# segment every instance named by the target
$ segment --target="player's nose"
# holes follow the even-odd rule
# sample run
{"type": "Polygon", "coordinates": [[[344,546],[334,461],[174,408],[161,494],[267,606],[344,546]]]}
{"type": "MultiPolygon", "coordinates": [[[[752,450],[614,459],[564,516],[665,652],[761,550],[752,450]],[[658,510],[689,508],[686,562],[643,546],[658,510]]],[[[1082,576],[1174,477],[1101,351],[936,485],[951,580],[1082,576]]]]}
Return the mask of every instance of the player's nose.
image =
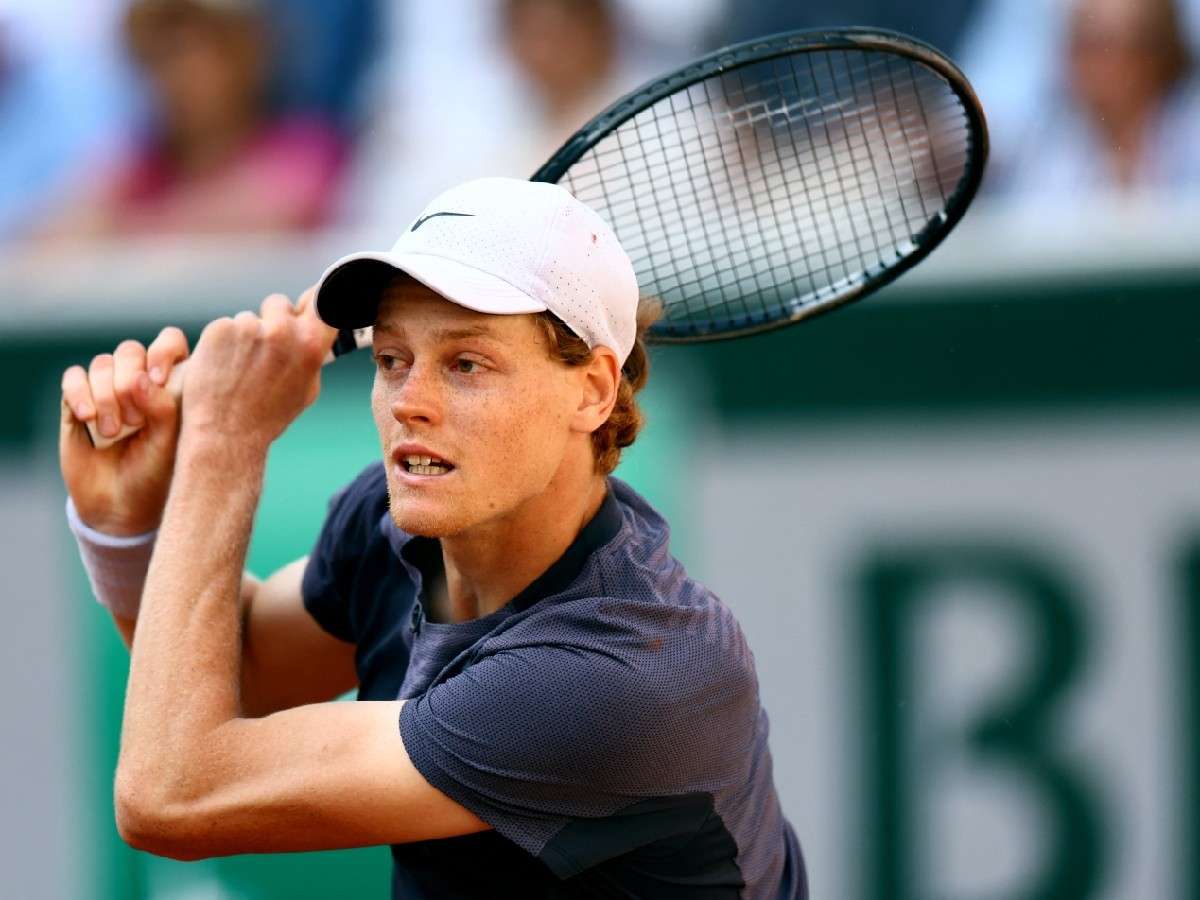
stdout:
{"type": "Polygon", "coordinates": [[[398,422],[405,423],[422,422],[428,424],[437,424],[442,420],[443,402],[443,386],[434,365],[419,361],[414,363],[401,383],[396,386],[390,401],[390,409],[393,416],[398,422]]]}

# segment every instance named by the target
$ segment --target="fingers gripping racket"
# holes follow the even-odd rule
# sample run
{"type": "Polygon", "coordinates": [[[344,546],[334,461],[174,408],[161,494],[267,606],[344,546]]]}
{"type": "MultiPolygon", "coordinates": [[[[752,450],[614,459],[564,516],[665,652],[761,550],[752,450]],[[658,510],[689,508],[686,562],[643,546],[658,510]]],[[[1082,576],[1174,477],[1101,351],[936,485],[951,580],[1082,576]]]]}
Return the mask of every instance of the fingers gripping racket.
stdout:
{"type": "MultiPolygon", "coordinates": [[[[881,30],[853,29],[785,33],[724,48],[634,90],[584,125],[531,179],[559,183],[606,219],[632,260],[642,296],[659,300],[664,312],[646,336],[654,342],[692,342],[741,336],[788,325],[857,300],[886,285],[928,255],[961,219],[979,186],[988,152],[987,126],[979,102],[962,72],[940,52],[911,38],[881,30]]],[[[370,328],[341,333],[329,359],[371,343],[370,328]]]]}

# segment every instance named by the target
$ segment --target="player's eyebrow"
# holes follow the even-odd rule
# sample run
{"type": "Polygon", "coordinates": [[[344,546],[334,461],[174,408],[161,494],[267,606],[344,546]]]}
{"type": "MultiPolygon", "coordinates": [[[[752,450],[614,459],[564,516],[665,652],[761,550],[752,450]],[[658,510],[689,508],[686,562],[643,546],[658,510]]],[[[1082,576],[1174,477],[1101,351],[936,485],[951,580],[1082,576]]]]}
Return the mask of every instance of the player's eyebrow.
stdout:
{"type": "Polygon", "coordinates": [[[473,337],[489,337],[494,338],[495,334],[491,328],[486,325],[476,325],[457,328],[435,330],[433,334],[435,338],[442,341],[463,339],[473,337]]]}
{"type": "MultiPolygon", "coordinates": [[[[480,324],[453,328],[436,329],[431,333],[436,341],[449,341],[475,337],[495,338],[496,334],[487,324],[480,324]]],[[[398,336],[404,336],[405,332],[402,326],[397,326],[385,324],[376,324],[374,333],[398,336]]]]}

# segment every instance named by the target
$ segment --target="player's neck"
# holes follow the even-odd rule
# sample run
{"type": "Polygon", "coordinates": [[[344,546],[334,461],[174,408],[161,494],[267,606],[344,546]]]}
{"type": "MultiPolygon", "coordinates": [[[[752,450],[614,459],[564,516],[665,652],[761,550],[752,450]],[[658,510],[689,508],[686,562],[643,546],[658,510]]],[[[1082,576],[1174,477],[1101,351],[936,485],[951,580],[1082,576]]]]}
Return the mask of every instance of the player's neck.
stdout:
{"type": "Polygon", "coordinates": [[[461,621],[486,615],[502,607],[533,582],[561,557],[598,510],[604,499],[607,488],[605,479],[589,470],[560,473],[546,491],[527,501],[502,520],[479,526],[469,533],[441,539],[446,581],[445,605],[441,617],[449,621],[461,621]]]}

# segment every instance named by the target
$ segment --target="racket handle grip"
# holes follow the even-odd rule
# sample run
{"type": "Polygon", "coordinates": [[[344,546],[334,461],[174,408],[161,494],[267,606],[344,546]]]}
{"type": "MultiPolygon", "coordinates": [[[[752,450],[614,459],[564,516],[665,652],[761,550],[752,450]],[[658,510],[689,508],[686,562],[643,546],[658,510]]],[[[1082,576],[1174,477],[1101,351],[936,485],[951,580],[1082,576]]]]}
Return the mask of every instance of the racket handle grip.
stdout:
{"type": "MultiPolygon", "coordinates": [[[[141,426],[122,424],[121,428],[116,435],[109,437],[104,436],[99,432],[95,418],[84,423],[93,444],[97,449],[106,449],[126,439],[140,430],[141,426]]],[[[173,369],[166,385],[167,389],[178,403],[182,393],[183,375],[186,365],[186,361],[181,361],[173,369]]]]}

